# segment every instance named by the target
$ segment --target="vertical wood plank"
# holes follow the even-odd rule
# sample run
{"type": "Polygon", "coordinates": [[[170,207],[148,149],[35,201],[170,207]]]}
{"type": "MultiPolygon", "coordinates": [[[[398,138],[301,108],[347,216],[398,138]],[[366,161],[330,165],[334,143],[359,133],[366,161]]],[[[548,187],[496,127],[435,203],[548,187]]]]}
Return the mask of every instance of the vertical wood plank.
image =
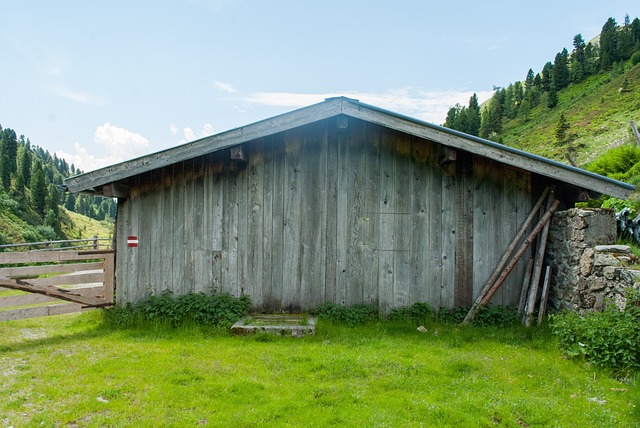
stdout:
{"type": "Polygon", "coordinates": [[[248,246],[247,251],[248,255],[247,266],[247,287],[248,291],[251,296],[254,307],[260,307],[263,301],[263,270],[263,237],[265,232],[263,227],[264,181],[264,141],[260,139],[249,146],[250,150],[248,152],[249,157],[248,174],[248,221],[247,230],[248,246]]]}
{"type": "Polygon", "coordinates": [[[127,245],[127,237],[131,228],[130,219],[131,204],[130,199],[118,198],[116,230],[119,247],[116,253],[118,270],[116,274],[116,301],[121,304],[132,302],[131,295],[132,287],[135,287],[135,282],[132,277],[134,271],[131,259],[131,252],[127,245]]]}
{"type": "Polygon", "coordinates": [[[456,173],[455,171],[457,166],[455,162],[443,167],[441,200],[442,206],[442,227],[441,231],[442,235],[442,290],[441,305],[447,307],[454,307],[455,267],[455,259],[456,237],[455,230],[456,224],[457,200],[456,196],[457,192],[456,173]]]}
{"type": "Polygon", "coordinates": [[[210,213],[206,224],[208,228],[207,236],[212,246],[208,249],[212,250],[212,263],[211,284],[213,291],[218,292],[222,291],[223,284],[222,283],[224,264],[223,251],[223,239],[224,203],[225,182],[224,173],[224,163],[221,158],[216,157],[211,160],[209,175],[206,176],[205,183],[208,183],[208,190],[205,190],[208,200],[206,206],[209,207],[210,213]]]}
{"type": "Polygon", "coordinates": [[[429,271],[428,275],[427,302],[434,308],[438,309],[444,305],[442,300],[443,278],[442,270],[443,262],[443,242],[442,223],[443,219],[442,202],[442,194],[443,172],[438,160],[438,145],[434,144],[430,144],[428,148],[427,169],[428,167],[428,187],[427,185],[429,209],[428,207],[429,229],[428,245],[429,247],[428,258],[429,271]]]}
{"type": "Polygon", "coordinates": [[[251,295],[253,292],[252,285],[248,277],[249,235],[248,231],[249,223],[250,209],[248,205],[249,191],[248,187],[250,168],[249,164],[237,164],[237,205],[238,209],[237,226],[237,238],[238,248],[237,252],[239,293],[236,295],[247,294],[251,295]]]}
{"type": "Polygon", "coordinates": [[[161,290],[173,289],[174,250],[176,246],[174,231],[176,224],[174,217],[174,199],[176,196],[176,184],[174,177],[173,167],[166,167],[163,176],[164,185],[162,191],[162,222],[163,222],[161,239],[164,241],[160,251],[162,263],[161,270],[162,279],[158,285],[161,290]]]}
{"type": "Polygon", "coordinates": [[[235,296],[240,295],[240,289],[238,281],[238,204],[237,200],[238,192],[238,172],[235,166],[227,160],[225,161],[224,188],[224,212],[225,216],[223,220],[223,243],[222,262],[223,270],[222,291],[227,292],[235,296]]]}
{"type": "Polygon", "coordinates": [[[378,211],[379,215],[379,234],[378,249],[379,261],[378,292],[380,309],[386,312],[394,305],[394,251],[395,245],[394,241],[395,209],[395,151],[394,146],[395,132],[383,128],[380,143],[380,178],[378,211]]]}
{"type": "Polygon", "coordinates": [[[380,225],[378,212],[379,207],[380,161],[380,126],[367,123],[366,128],[366,139],[364,143],[365,159],[364,204],[364,213],[362,219],[361,231],[364,254],[363,264],[364,276],[364,303],[373,305],[377,305],[379,301],[379,287],[378,283],[379,275],[379,258],[378,254],[379,240],[379,229],[380,225]]]}
{"type": "Polygon", "coordinates": [[[193,260],[193,269],[191,274],[193,279],[192,291],[196,292],[206,292],[210,291],[212,285],[211,262],[211,251],[206,247],[209,247],[209,235],[207,235],[208,227],[205,227],[205,222],[209,219],[205,212],[205,178],[206,168],[204,156],[194,159],[193,170],[194,176],[192,189],[192,203],[193,209],[185,215],[193,216],[193,231],[190,237],[191,243],[189,247],[191,251],[195,251],[199,253],[193,260]]]}
{"type": "Polygon", "coordinates": [[[189,293],[194,291],[194,262],[193,255],[195,236],[195,223],[196,221],[194,213],[195,209],[195,182],[194,178],[195,172],[195,159],[184,161],[184,179],[182,188],[184,201],[183,206],[182,220],[184,224],[182,258],[183,269],[181,274],[182,280],[179,288],[176,293],[180,295],[189,293]]]}
{"type": "Polygon", "coordinates": [[[104,291],[105,299],[106,303],[114,303],[115,281],[115,254],[106,254],[103,262],[104,280],[104,291]]]}
{"type": "MultiPolygon", "coordinates": [[[[499,254],[502,256],[517,233],[522,223],[518,223],[518,192],[517,188],[518,178],[518,171],[510,168],[504,168],[502,185],[503,187],[501,205],[502,212],[500,214],[502,219],[499,232],[502,234],[499,254]]],[[[502,292],[501,305],[516,305],[519,299],[519,286],[522,282],[522,277],[517,274],[522,271],[522,262],[520,262],[505,281],[501,288],[502,292]]],[[[521,259],[525,262],[526,258],[521,259]]]]}
{"type": "Polygon", "coordinates": [[[474,283],[473,292],[474,300],[479,294],[483,286],[489,278],[493,271],[491,264],[492,251],[490,245],[495,238],[492,238],[487,234],[491,232],[491,196],[489,174],[490,167],[486,159],[478,156],[474,156],[473,172],[476,183],[475,188],[473,228],[475,237],[473,250],[474,260],[474,283]]]}
{"type": "Polygon", "coordinates": [[[411,204],[412,222],[411,226],[413,237],[411,246],[412,282],[409,299],[411,303],[420,302],[429,302],[428,287],[432,286],[430,282],[429,273],[432,269],[430,257],[431,251],[429,228],[429,212],[430,208],[429,199],[430,195],[427,190],[431,185],[430,180],[431,176],[428,163],[430,153],[427,141],[414,137],[412,144],[413,177],[412,181],[411,204]]]}
{"type": "MultiPolygon", "coordinates": [[[[152,290],[149,289],[148,285],[140,281],[144,280],[140,272],[140,264],[141,260],[140,253],[140,242],[136,248],[128,248],[130,256],[129,261],[132,270],[130,279],[132,283],[129,298],[133,301],[141,300],[148,297],[152,290]]],[[[133,198],[131,198],[131,203],[130,207],[133,208],[129,214],[130,218],[129,224],[130,228],[128,235],[136,235],[140,241],[142,234],[140,219],[145,214],[142,212],[142,199],[140,193],[133,198]]],[[[148,242],[145,246],[148,248],[148,242]]]]}
{"type": "Polygon", "coordinates": [[[395,202],[394,223],[394,294],[393,303],[395,307],[406,306],[410,304],[410,293],[412,276],[410,258],[410,251],[412,247],[411,212],[413,166],[411,150],[411,137],[403,133],[397,133],[394,146],[396,154],[394,158],[396,164],[394,168],[395,172],[394,187],[395,202]]]}
{"type": "Polygon", "coordinates": [[[212,286],[211,275],[212,277],[212,251],[208,250],[197,250],[190,250],[190,257],[192,257],[194,282],[193,285],[193,292],[200,293],[204,293],[209,292],[212,286]]]}
{"type": "Polygon", "coordinates": [[[337,189],[336,246],[336,303],[343,304],[347,304],[348,272],[349,219],[348,187],[349,179],[349,170],[347,166],[349,162],[349,152],[348,150],[349,138],[347,131],[342,130],[337,133],[337,180],[336,185],[337,189]]]}
{"type": "Polygon", "coordinates": [[[324,122],[310,128],[303,142],[302,176],[303,187],[301,207],[302,216],[301,221],[301,267],[301,304],[304,309],[317,306],[323,302],[325,297],[324,282],[326,263],[326,234],[321,232],[326,227],[327,197],[326,183],[327,151],[326,147],[327,137],[327,126],[324,122]]]}
{"type": "Polygon", "coordinates": [[[327,176],[326,180],[327,192],[327,203],[326,228],[325,236],[326,244],[326,256],[325,285],[324,289],[325,295],[325,301],[335,303],[339,302],[337,295],[338,263],[338,190],[338,137],[336,123],[332,122],[327,134],[327,176]]]}
{"type": "Polygon", "coordinates": [[[159,290],[163,290],[163,265],[165,264],[163,260],[162,248],[164,244],[165,224],[166,223],[163,217],[164,209],[164,177],[166,173],[165,169],[161,169],[152,172],[152,180],[155,184],[155,188],[150,193],[150,201],[151,209],[150,216],[146,219],[151,225],[149,238],[150,252],[150,281],[154,288],[159,290]]]}
{"type": "Polygon", "coordinates": [[[455,261],[456,271],[454,297],[454,306],[471,306],[473,302],[473,186],[472,164],[471,155],[464,153],[459,153],[456,168],[456,178],[457,182],[456,201],[457,206],[456,217],[456,242],[455,261]]]}
{"type": "Polygon", "coordinates": [[[152,230],[148,220],[151,214],[150,206],[152,199],[148,193],[141,193],[137,199],[138,208],[134,215],[138,217],[138,227],[137,225],[139,243],[137,248],[133,249],[137,255],[137,262],[135,266],[137,273],[137,283],[138,291],[143,292],[137,294],[136,299],[144,299],[152,289],[155,293],[157,290],[150,281],[150,257],[152,237],[152,230]]]}
{"type": "Polygon", "coordinates": [[[364,271],[363,265],[364,251],[360,227],[363,214],[365,159],[363,148],[364,142],[364,125],[362,121],[350,119],[347,146],[347,157],[342,165],[346,181],[347,203],[347,212],[346,225],[347,231],[346,268],[347,272],[345,300],[347,305],[362,304],[364,296],[364,271]]]}
{"type": "Polygon", "coordinates": [[[260,306],[264,311],[269,312],[275,311],[275,307],[271,298],[271,292],[273,285],[273,263],[272,256],[274,251],[273,242],[274,242],[273,231],[274,191],[274,169],[273,146],[273,136],[267,136],[263,142],[263,174],[262,178],[263,186],[263,198],[262,221],[263,227],[262,246],[262,271],[261,275],[262,285],[260,306]]]}
{"type": "Polygon", "coordinates": [[[272,287],[269,296],[265,298],[267,302],[271,302],[269,306],[278,311],[283,310],[284,255],[285,191],[286,184],[285,143],[284,132],[275,136],[273,144],[273,171],[274,181],[272,217],[272,230],[273,236],[272,245],[274,249],[272,252],[272,287]]]}
{"type": "Polygon", "coordinates": [[[283,304],[284,308],[291,311],[298,311],[301,305],[301,249],[302,245],[301,238],[302,217],[301,212],[302,195],[304,191],[301,167],[302,137],[300,130],[286,131],[286,152],[285,156],[286,172],[286,182],[284,206],[284,231],[283,304]]]}
{"type": "MultiPolygon", "coordinates": [[[[517,207],[516,224],[520,227],[526,220],[535,202],[536,201],[532,201],[531,174],[521,171],[517,174],[516,183],[516,191],[517,207]]],[[[519,302],[519,297],[524,277],[527,270],[527,261],[531,256],[531,248],[529,248],[516,268],[514,283],[513,303],[509,304],[517,305],[519,302]]]]}

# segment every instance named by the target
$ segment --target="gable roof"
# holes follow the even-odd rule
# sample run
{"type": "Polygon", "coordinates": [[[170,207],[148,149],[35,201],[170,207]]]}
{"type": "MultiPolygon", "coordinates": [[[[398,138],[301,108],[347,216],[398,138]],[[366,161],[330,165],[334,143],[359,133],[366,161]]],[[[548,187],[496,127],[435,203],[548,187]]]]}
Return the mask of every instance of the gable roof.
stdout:
{"type": "Polygon", "coordinates": [[[64,181],[68,190],[72,192],[100,191],[100,187],[146,172],[244,143],[256,139],[336,116],[344,115],[374,123],[447,146],[490,158],[496,161],[600,193],[625,199],[634,188],[634,186],[510,147],[379,108],[345,97],[335,97],[307,107],[207,137],[179,146],[68,178],[64,181]]]}

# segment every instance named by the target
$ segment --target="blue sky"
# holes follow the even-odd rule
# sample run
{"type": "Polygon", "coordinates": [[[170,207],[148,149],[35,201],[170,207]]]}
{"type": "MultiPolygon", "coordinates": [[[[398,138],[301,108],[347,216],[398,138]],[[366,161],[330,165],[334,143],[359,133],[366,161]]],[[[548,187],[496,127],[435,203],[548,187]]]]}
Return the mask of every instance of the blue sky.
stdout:
{"type": "Polygon", "coordinates": [[[625,14],[638,17],[637,0],[603,1],[424,1],[274,0],[94,1],[0,0],[0,46],[2,69],[0,73],[0,124],[30,138],[31,142],[59,155],[86,171],[157,151],[321,101],[328,96],[346,95],[374,105],[439,124],[443,123],[447,109],[456,103],[466,104],[475,91],[482,101],[490,97],[493,87],[524,79],[529,68],[537,72],[565,46],[571,52],[573,36],[581,32],[586,41],[596,35],[610,16],[622,25],[625,14]]]}

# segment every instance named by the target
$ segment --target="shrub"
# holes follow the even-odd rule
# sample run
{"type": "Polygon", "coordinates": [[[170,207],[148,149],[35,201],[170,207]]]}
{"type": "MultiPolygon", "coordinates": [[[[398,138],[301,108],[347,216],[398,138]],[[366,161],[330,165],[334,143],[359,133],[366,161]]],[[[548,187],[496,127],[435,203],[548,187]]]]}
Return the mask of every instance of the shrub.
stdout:
{"type": "MultiPolygon", "coordinates": [[[[520,323],[520,316],[515,307],[495,306],[482,306],[477,311],[475,317],[471,323],[472,325],[484,327],[489,326],[510,326],[520,323]]],[[[445,324],[458,324],[463,321],[471,307],[456,307],[454,308],[441,308],[437,318],[438,322],[445,324]]]]}
{"type": "Polygon", "coordinates": [[[251,305],[249,296],[244,295],[238,299],[226,293],[207,294],[203,293],[191,293],[174,298],[168,289],[157,295],[151,295],[148,300],[134,304],[118,305],[106,310],[106,321],[117,327],[131,327],[139,323],[166,323],[175,327],[183,324],[192,323],[212,326],[229,327],[243,316],[247,314],[251,305]]]}
{"type": "Polygon", "coordinates": [[[426,303],[421,302],[417,302],[412,305],[393,309],[389,312],[389,320],[410,320],[419,325],[423,325],[435,319],[435,315],[430,306],[426,303]]]}
{"type": "Polygon", "coordinates": [[[601,367],[613,369],[617,371],[638,371],[640,367],[640,294],[636,291],[628,293],[627,308],[623,311],[610,303],[603,312],[590,312],[583,316],[573,312],[564,312],[550,316],[550,324],[553,332],[558,338],[559,347],[563,353],[570,357],[583,357],[590,363],[601,367]]]}
{"type": "Polygon", "coordinates": [[[327,320],[336,323],[345,324],[351,326],[379,320],[379,311],[377,307],[372,305],[356,305],[345,307],[344,305],[331,303],[327,302],[312,310],[311,313],[321,319],[327,320]]]}
{"type": "Polygon", "coordinates": [[[609,150],[599,158],[586,166],[589,171],[619,180],[627,180],[640,171],[634,167],[640,160],[640,146],[627,144],[609,150]]]}

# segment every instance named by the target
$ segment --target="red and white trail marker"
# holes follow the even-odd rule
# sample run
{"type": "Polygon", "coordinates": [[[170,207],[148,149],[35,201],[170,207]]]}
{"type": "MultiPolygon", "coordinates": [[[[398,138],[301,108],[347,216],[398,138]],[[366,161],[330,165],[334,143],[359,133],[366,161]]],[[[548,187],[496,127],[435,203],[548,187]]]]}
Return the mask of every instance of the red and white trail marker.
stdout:
{"type": "Polygon", "coordinates": [[[128,236],[127,241],[128,247],[137,247],[139,242],[138,237],[136,236],[128,236]]]}

